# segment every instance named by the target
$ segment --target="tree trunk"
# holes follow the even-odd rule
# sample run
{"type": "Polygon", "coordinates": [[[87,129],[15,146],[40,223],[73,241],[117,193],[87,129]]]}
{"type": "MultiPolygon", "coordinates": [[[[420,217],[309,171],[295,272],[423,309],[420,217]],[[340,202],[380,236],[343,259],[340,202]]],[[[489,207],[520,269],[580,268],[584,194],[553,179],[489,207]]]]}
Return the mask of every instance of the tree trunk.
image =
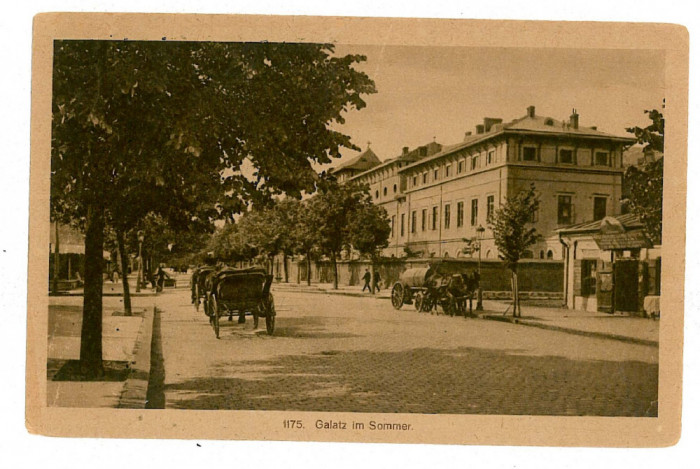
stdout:
{"type": "Polygon", "coordinates": [[[102,359],[102,301],[103,279],[103,265],[104,215],[101,207],[91,204],[87,209],[85,241],[85,270],[83,316],[81,332],[80,363],[81,374],[88,378],[96,378],[104,375],[104,371],[102,359]]]}
{"type": "Polygon", "coordinates": [[[283,253],[283,265],[284,277],[284,281],[285,283],[289,283],[288,275],[288,271],[287,260],[288,257],[286,253],[283,253]]]}
{"type": "Polygon", "coordinates": [[[128,261],[128,254],[126,251],[125,246],[124,233],[120,230],[116,230],[115,229],[121,266],[121,272],[123,291],[124,315],[127,316],[132,316],[132,311],[129,284],[128,281],[128,274],[126,266],[128,261]]]}
{"type": "Polygon", "coordinates": [[[336,291],[338,288],[338,274],[336,257],[336,253],[334,251],[331,256],[332,265],[333,269],[333,275],[334,275],[333,279],[334,279],[333,283],[333,287],[336,291]]]}
{"type": "Polygon", "coordinates": [[[516,272],[513,270],[511,270],[511,277],[512,293],[513,317],[517,317],[517,291],[516,276],[516,272]]]}
{"type": "Polygon", "coordinates": [[[53,272],[52,291],[54,295],[58,293],[58,285],[60,269],[60,261],[59,238],[59,225],[58,221],[55,221],[55,247],[53,272]]]}
{"type": "Polygon", "coordinates": [[[306,252],[307,270],[307,285],[310,286],[311,284],[311,261],[310,252],[306,252]]]}

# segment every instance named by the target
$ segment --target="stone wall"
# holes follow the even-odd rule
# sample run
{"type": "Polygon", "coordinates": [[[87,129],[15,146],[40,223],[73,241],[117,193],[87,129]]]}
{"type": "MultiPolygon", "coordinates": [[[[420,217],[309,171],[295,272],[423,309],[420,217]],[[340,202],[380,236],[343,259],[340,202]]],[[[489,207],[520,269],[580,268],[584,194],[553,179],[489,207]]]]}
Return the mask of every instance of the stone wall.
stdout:
{"type": "MultiPolygon", "coordinates": [[[[526,259],[519,263],[519,282],[521,292],[536,292],[558,294],[563,292],[563,276],[564,266],[563,261],[526,259]]],[[[382,288],[390,288],[399,278],[402,272],[410,268],[428,267],[431,263],[440,262],[440,269],[446,272],[470,272],[478,270],[478,261],[471,259],[448,259],[443,261],[430,259],[398,259],[392,258],[381,260],[376,266],[382,280],[382,288]]],[[[484,291],[495,292],[511,292],[511,273],[500,260],[481,260],[481,284],[484,291]]],[[[350,286],[361,286],[365,269],[371,268],[369,261],[361,260],[343,261],[337,263],[338,269],[339,285],[350,286]]],[[[312,262],[311,283],[332,283],[334,278],[331,261],[312,262]]],[[[289,283],[306,283],[306,267],[305,261],[289,261],[289,283]]]]}

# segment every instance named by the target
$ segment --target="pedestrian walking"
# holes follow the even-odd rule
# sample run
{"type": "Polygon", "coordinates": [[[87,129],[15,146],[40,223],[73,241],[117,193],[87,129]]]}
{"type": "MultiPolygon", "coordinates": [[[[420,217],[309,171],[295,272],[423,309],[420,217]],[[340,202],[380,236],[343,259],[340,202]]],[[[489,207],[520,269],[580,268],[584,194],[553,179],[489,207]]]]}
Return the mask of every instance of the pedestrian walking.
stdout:
{"type": "Polygon", "coordinates": [[[371,280],[372,277],[370,272],[367,268],[363,277],[364,282],[364,286],[361,292],[364,292],[366,288],[370,293],[372,292],[370,284],[371,280]]]}
{"type": "Polygon", "coordinates": [[[381,277],[378,270],[375,270],[373,281],[373,293],[375,292],[379,292],[380,290],[379,283],[380,285],[381,277]]]}
{"type": "Polygon", "coordinates": [[[156,291],[159,292],[163,290],[165,277],[170,278],[170,277],[163,268],[164,264],[160,264],[156,273],[157,283],[156,291]]]}

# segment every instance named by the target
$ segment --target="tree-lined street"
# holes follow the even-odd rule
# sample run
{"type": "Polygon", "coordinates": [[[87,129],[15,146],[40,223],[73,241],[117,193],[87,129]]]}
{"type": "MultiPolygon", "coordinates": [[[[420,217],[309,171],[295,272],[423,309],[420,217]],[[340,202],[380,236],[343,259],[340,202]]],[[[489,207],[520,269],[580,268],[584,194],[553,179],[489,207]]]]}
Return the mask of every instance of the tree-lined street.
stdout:
{"type": "Polygon", "coordinates": [[[222,321],[221,338],[217,341],[205,315],[194,310],[185,289],[170,290],[157,297],[155,367],[165,372],[151,377],[150,398],[169,409],[229,409],[484,414],[580,415],[614,415],[635,416],[656,415],[658,352],[656,347],[574,335],[497,322],[421,314],[409,307],[395,312],[386,299],[304,293],[290,286],[273,289],[278,312],[275,336],[267,336],[263,326],[254,332],[251,320],[244,324],[222,321]]]}

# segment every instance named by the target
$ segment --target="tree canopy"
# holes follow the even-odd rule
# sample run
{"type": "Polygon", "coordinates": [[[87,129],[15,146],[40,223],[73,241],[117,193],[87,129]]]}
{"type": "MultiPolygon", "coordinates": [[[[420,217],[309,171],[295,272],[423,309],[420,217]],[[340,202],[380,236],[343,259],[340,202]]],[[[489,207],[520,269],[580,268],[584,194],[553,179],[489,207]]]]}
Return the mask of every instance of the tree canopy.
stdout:
{"type": "Polygon", "coordinates": [[[661,154],[660,158],[655,158],[651,161],[646,161],[638,166],[631,166],[626,170],[624,178],[628,198],[626,202],[632,211],[644,225],[647,233],[655,244],[660,244],[662,240],[663,174],[664,130],[664,121],[663,114],[656,110],[645,111],[652,123],[644,128],[636,127],[628,128],[627,131],[635,134],[638,143],[644,145],[644,152],[653,151],[661,154]]]}
{"type": "Polygon", "coordinates": [[[365,107],[362,95],[375,92],[373,81],[352,66],[365,58],[357,55],[334,57],[332,44],[307,44],[117,41],[63,40],[54,42],[51,207],[52,217],[84,227],[86,234],[86,255],[84,315],[80,366],[101,373],[101,330],[102,248],[105,223],[122,232],[134,227],[151,212],[161,216],[172,229],[211,229],[214,219],[231,218],[252,201],[268,200],[273,194],[286,193],[295,197],[315,189],[318,177],[312,164],[327,163],[339,156],[341,147],[357,149],[346,135],[331,128],[344,122],[344,112],[365,107]]]}

